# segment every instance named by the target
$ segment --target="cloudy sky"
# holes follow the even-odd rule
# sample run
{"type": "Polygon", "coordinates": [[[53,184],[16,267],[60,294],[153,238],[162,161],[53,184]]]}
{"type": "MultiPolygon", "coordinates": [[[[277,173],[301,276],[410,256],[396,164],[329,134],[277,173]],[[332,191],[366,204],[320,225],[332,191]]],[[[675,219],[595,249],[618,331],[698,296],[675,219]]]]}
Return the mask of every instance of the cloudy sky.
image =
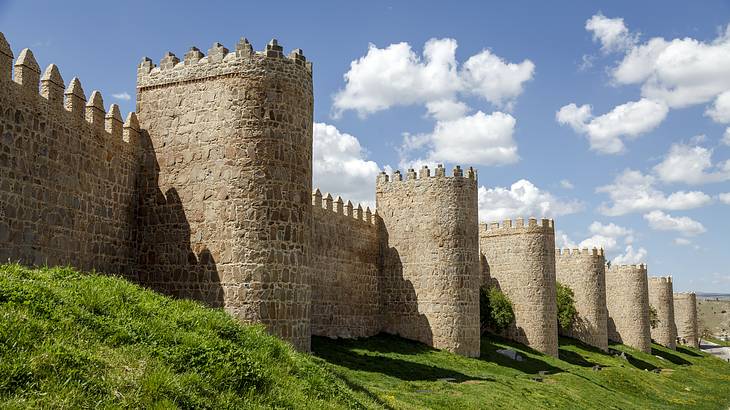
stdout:
{"type": "Polygon", "coordinates": [[[31,47],[42,66],[56,62],[66,82],[78,75],[86,91],[101,89],[106,105],[118,103],[124,111],[134,110],[136,65],[143,55],[158,61],[167,50],[182,56],[192,44],[205,51],[217,40],[230,48],[244,35],[260,50],[274,36],[289,50],[300,47],[314,64],[315,98],[314,155],[315,185],[346,199],[373,204],[375,175],[381,170],[441,164],[478,167],[480,218],[485,221],[534,216],[556,218],[558,246],[603,246],[614,263],[648,262],[650,275],[673,275],[676,290],[730,291],[730,4],[721,1],[683,2],[561,2],[510,1],[497,4],[387,1],[351,2],[240,2],[236,7],[223,2],[116,2],[45,2],[0,0],[0,25],[16,55],[24,47],[31,47]]]}

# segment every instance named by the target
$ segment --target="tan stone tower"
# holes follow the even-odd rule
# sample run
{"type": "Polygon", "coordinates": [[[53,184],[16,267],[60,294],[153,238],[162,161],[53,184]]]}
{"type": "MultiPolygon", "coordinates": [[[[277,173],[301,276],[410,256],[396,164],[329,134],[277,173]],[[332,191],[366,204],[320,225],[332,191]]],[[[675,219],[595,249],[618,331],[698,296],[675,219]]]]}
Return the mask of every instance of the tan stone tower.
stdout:
{"type": "Polygon", "coordinates": [[[272,333],[292,342],[300,350],[309,350],[311,297],[309,265],[312,212],[311,204],[313,100],[311,65],[297,48],[286,57],[275,39],[261,52],[255,52],[247,40],[242,39],[232,52],[216,42],[206,56],[193,46],[180,61],[173,53],[166,53],[157,68],[147,57],[139,64],[137,82],[137,107],[140,125],[146,132],[145,146],[147,154],[140,182],[140,206],[139,227],[141,281],[154,288],[174,295],[199,299],[215,306],[222,306],[234,316],[246,322],[262,322],[272,333]]]}
{"type": "Polygon", "coordinates": [[[648,285],[649,293],[649,304],[656,309],[658,322],[655,328],[651,329],[651,338],[657,343],[671,349],[676,349],[676,343],[677,331],[675,323],[674,305],[673,298],[673,287],[671,277],[650,277],[648,285]]]}
{"type": "Polygon", "coordinates": [[[398,170],[391,179],[383,173],[378,178],[376,195],[377,209],[382,220],[388,248],[384,250],[384,267],[381,305],[384,313],[384,331],[467,356],[478,356],[480,351],[479,318],[478,225],[477,180],[475,171],[468,169],[466,177],[458,166],[453,171],[453,177],[445,175],[445,169],[439,165],[432,177],[427,167],[422,168],[418,179],[414,170],[409,170],[404,181],[398,170]]]}
{"type": "Polygon", "coordinates": [[[606,271],[606,285],[608,317],[608,340],[622,343],[647,353],[651,352],[651,340],[649,314],[649,304],[647,270],[646,265],[613,265],[606,271]]]}
{"type": "Polygon", "coordinates": [[[508,337],[544,353],[557,356],[558,352],[554,224],[552,220],[543,219],[539,222],[531,217],[526,225],[521,218],[514,221],[506,220],[501,226],[497,223],[481,225],[479,231],[480,251],[483,256],[483,283],[491,283],[497,285],[508,297],[512,302],[515,313],[515,324],[506,331],[508,337]]]}
{"type": "Polygon", "coordinates": [[[699,338],[697,314],[696,301],[696,293],[676,293],[673,295],[674,305],[675,322],[677,331],[677,335],[679,343],[695,348],[699,348],[699,338]]]}
{"type": "Polygon", "coordinates": [[[582,251],[578,249],[568,250],[556,250],[556,273],[557,281],[571,288],[574,292],[575,306],[577,310],[577,316],[571,328],[565,334],[605,351],[608,351],[606,297],[605,266],[605,258],[603,249],[594,248],[590,250],[585,247],[582,251]]]}

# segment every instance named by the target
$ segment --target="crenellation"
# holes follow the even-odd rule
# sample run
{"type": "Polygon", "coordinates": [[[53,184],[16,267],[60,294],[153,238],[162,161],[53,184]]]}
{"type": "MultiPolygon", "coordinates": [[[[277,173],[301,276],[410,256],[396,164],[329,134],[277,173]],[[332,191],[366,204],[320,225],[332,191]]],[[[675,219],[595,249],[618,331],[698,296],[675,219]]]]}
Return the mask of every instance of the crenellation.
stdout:
{"type": "Polygon", "coordinates": [[[123,140],[123,123],[121,113],[118,104],[111,104],[110,108],[105,117],[105,131],[115,140],[123,140]]]}
{"type": "Polygon", "coordinates": [[[49,101],[50,106],[62,106],[64,101],[64,94],[65,86],[64,81],[57,66],[55,64],[51,64],[46,68],[40,81],[41,85],[40,91],[40,95],[49,101]]]}
{"type": "Polygon", "coordinates": [[[122,128],[122,138],[124,142],[130,146],[132,150],[137,150],[139,146],[140,136],[140,130],[139,123],[135,112],[130,112],[127,116],[122,128]]]}
{"type": "Polygon", "coordinates": [[[331,194],[328,193],[324,199],[324,204],[325,209],[329,211],[333,211],[333,199],[331,195],[331,194]]]}
{"type": "Polygon", "coordinates": [[[14,81],[24,87],[37,91],[39,86],[40,76],[40,68],[31,50],[25,47],[20,53],[15,64],[14,81]]]}
{"type": "Polygon", "coordinates": [[[417,179],[417,175],[414,169],[413,168],[409,168],[406,174],[406,180],[409,181],[414,181],[417,179]]]}
{"type": "Polygon", "coordinates": [[[13,54],[9,44],[2,33],[0,31],[0,82],[12,80],[13,54]]]}
{"type": "Polygon", "coordinates": [[[235,53],[236,57],[241,58],[250,58],[254,53],[253,48],[251,44],[247,38],[241,37],[235,48],[235,53]]]}
{"type": "Polygon", "coordinates": [[[184,65],[190,65],[198,63],[198,61],[204,58],[204,54],[195,46],[191,46],[188,52],[184,56],[184,65]]]}
{"type": "Polygon", "coordinates": [[[358,205],[355,212],[355,219],[362,221],[363,219],[363,209],[360,203],[358,205]]]}
{"type": "Polygon", "coordinates": [[[65,97],[65,104],[64,102],[65,109],[78,119],[82,119],[85,118],[86,108],[86,97],[80,81],[77,77],[74,77],[69,84],[64,93],[65,97]]]}
{"type": "Polygon", "coordinates": [[[283,57],[283,48],[278,44],[278,40],[274,38],[266,45],[265,54],[268,57],[273,57],[278,58],[283,57]]]}
{"type": "Polygon", "coordinates": [[[172,52],[168,51],[163,57],[160,61],[159,66],[160,70],[166,70],[173,69],[180,61],[178,57],[172,52]]]}
{"type": "Polygon", "coordinates": [[[208,51],[208,55],[207,57],[209,63],[217,63],[222,62],[229,53],[229,50],[220,43],[216,41],[208,51]]]}
{"type": "Polygon", "coordinates": [[[344,203],[342,198],[340,197],[342,196],[337,196],[337,198],[335,202],[335,212],[338,214],[343,215],[344,213],[344,203]]]}
{"type": "Polygon", "coordinates": [[[316,189],[313,194],[312,197],[313,197],[312,204],[315,208],[322,208],[323,206],[322,194],[320,190],[316,189]]]}
{"type": "Polygon", "coordinates": [[[430,171],[427,165],[423,165],[419,172],[419,178],[427,178],[431,176],[430,173],[430,171]]]}
{"type": "Polygon", "coordinates": [[[106,113],[104,109],[103,99],[100,91],[94,90],[87,102],[85,116],[87,122],[96,130],[103,130],[104,126],[106,113]]]}

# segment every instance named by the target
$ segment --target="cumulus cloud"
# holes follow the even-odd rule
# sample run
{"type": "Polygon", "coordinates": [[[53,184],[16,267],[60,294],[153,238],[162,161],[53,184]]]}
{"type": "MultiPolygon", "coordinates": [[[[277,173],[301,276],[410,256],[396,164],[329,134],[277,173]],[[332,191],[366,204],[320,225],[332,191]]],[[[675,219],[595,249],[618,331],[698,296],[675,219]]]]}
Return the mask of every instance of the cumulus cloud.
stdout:
{"type": "Polygon", "coordinates": [[[522,179],[512,184],[509,188],[503,187],[488,188],[481,186],[478,191],[479,205],[479,217],[481,221],[490,222],[521,217],[527,218],[533,216],[538,218],[543,217],[553,218],[558,216],[580,212],[583,208],[583,204],[576,200],[560,200],[550,193],[540,189],[528,180],[522,179]]]}
{"type": "Polygon", "coordinates": [[[715,166],[712,164],[712,150],[699,146],[694,146],[682,144],[673,144],[662,162],[654,167],[654,171],[663,182],[672,183],[680,182],[690,184],[700,184],[725,181],[730,180],[730,161],[726,161],[715,166]]]}
{"type": "Polygon", "coordinates": [[[588,31],[593,33],[593,40],[599,42],[603,51],[607,53],[609,52],[622,51],[629,49],[637,42],[637,35],[630,33],[622,18],[608,18],[599,12],[586,21],[585,28],[588,31]]]}
{"type": "Polygon", "coordinates": [[[655,210],[648,213],[643,216],[647,221],[652,229],[663,231],[675,231],[685,236],[694,236],[706,232],[706,228],[699,222],[687,217],[674,217],[659,210],[655,210]]]}
{"type": "Polygon", "coordinates": [[[572,241],[566,233],[558,229],[555,233],[555,242],[557,248],[568,249],[572,249],[577,247],[576,243],[572,241]]]}
{"type": "MultiPolygon", "coordinates": [[[[422,58],[413,51],[410,44],[403,42],[380,48],[370,44],[366,55],[352,62],[349,71],[343,76],[347,85],[334,96],[334,111],[335,117],[348,110],[354,110],[362,117],[394,106],[429,105],[429,113],[441,113],[437,106],[439,101],[456,102],[458,95],[476,95],[499,107],[509,108],[523,91],[524,83],[532,79],[534,72],[534,63],[527,59],[519,63],[508,62],[486,49],[468,58],[460,70],[455,55],[457,40],[447,39],[430,39],[424,46],[422,58]]],[[[464,111],[463,107],[456,107],[452,104],[450,110],[457,108],[464,111]]]]}
{"type": "Polygon", "coordinates": [[[725,204],[726,204],[730,205],[730,192],[728,193],[722,193],[718,195],[719,200],[725,204]]]}
{"type": "Polygon", "coordinates": [[[656,188],[656,177],[649,175],[645,175],[638,171],[627,169],[615,178],[613,183],[597,188],[596,192],[607,194],[612,201],[610,205],[605,203],[601,204],[599,211],[605,215],[616,216],[630,213],[661,209],[668,210],[683,210],[695,208],[709,204],[712,200],[710,196],[700,191],[677,191],[668,195],[656,188]]]}
{"type": "Polygon", "coordinates": [[[130,94],[126,92],[124,92],[120,93],[112,94],[112,97],[119,100],[127,101],[131,100],[131,96],[130,94]]]}
{"type": "Polygon", "coordinates": [[[602,248],[607,252],[615,250],[620,241],[629,246],[633,241],[633,230],[612,223],[604,224],[595,220],[589,227],[589,232],[593,235],[579,243],[579,248],[602,248]]]}
{"type": "Polygon", "coordinates": [[[560,182],[560,184],[562,188],[571,190],[574,189],[574,185],[571,181],[566,179],[562,179],[560,182]]]}
{"type": "Polygon", "coordinates": [[[705,115],[709,116],[712,120],[718,123],[725,124],[730,123],[730,91],[725,91],[717,96],[712,106],[707,108],[705,115]]]}
{"type": "Polygon", "coordinates": [[[635,250],[632,245],[628,245],[625,249],[623,254],[616,256],[611,262],[616,265],[633,264],[646,263],[647,251],[645,248],[641,247],[635,250]]]}
{"type": "Polygon", "coordinates": [[[568,125],[577,133],[585,134],[590,143],[591,149],[608,154],[620,153],[624,151],[624,144],[622,137],[633,139],[656,128],[664,119],[668,112],[667,106],[661,102],[643,98],[638,101],[630,102],[616,106],[609,112],[597,117],[593,117],[591,105],[585,104],[580,107],[573,103],[563,106],[556,114],[556,120],[563,125],[568,125]]]}
{"type": "Polygon", "coordinates": [[[362,202],[370,206],[374,206],[374,186],[377,175],[380,170],[376,162],[367,160],[365,152],[356,137],[340,131],[334,126],[323,123],[314,123],[313,166],[313,183],[323,191],[342,196],[345,201],[362,202]]]}
{"type": "Polygon", "coordinates": [[[692,243],[689,239],[680,237],[674,239],[674,243],[681,246],[687,246],[692,244],[692,243]]]}

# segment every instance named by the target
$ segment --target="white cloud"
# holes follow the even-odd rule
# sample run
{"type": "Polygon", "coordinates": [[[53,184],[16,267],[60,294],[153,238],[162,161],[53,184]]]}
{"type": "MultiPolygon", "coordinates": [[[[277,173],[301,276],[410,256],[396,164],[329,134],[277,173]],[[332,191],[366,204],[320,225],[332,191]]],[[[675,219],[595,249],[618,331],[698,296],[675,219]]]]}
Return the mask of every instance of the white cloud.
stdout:
{"type": "Polygon", "coordinates": [[[615,265],[636,264],[645,263],[646,261],[647,253],[646,248],[640,247],[635,251],[632,245],[629,245],[625,247],[624,253],[614,258],[612,262],[615,265]]]}
{"type": "Polygon", "coordinates": [[[478,191],[479,205],[479,217],[481,221],[491,222],[520,217],[527,218],[533,216],[538,218],[543,217],[553,217],[580,212],[583,208],[583,204],[575,200],[565,201],[555,198],[551,193],[541,190],[528,180],[521,179],[507,188],[502,187],[488,188],[481,186],[478,191]]]}
{"type": "Polygon", "coordinates": [[[565,188],[563,189],[567,189],[571,190],[574,189],[574,184],[570,181],[566,179],[562,179],[560,182],[561,187],[565,188]]]}
{"type": "MultiPolygon", "coordinates": [[[[424,46],[423,59],[416,54],[408,43],[403,42],[390,45],[382,49],[370,44],[366,55],[352,62],[349,71],[343,76],[347,85],[334,96],[334,116],[338,115],[347,110],[355,110],[362,117],[395,106],[420,105],[431,105],[428,111],[439,119],[454,118],[435,116],[443,111],[433,106],[445,101],[456,102],[458,95],[477,95],[499,107],[509,108],[522,92],[524,83],[533,78],[535,65],[528,59],[518,63],[509,63],[486,49],[468,58],[460,71],[455,56],[457,40],[447,39],[430,39],[424,46]]],[[[459,108],[463,115],[466,111],[463,106],[459,108]]],[[[456,108],[452,103],[450,110],[456,108]]]]}
{"type": "Polygon", "coordinates": [[[730,91],[725,91],[717,96],[715,100],[714,104],[705,111],[705,115],[709,116],[714,121],[718,123],[726,124],[730,123],[730,91]]]}
{"type": "Polygon", "coordinates": [[[730,146],[730,127],[727,127],[725,131],[723,137],[721,141],[721,143],[727,146],[730,146]]]}
{"type": "Polygon", "coordinates": [[[719,200],[725,204],[726,204],[730,205],[730,192],[728,193],[722,193],[718,195],[719,200]]]}
{"type": "Polygon", "coordinates": [[[674,239],[674,243],[681,246],[686,246],[691,245],[692,242],[689,239],[680,237],[674,239]]]}
{"type": "Polygon", "coordinates": [[[469,112],[469,108],[465,103],[458,101],[447,99],[442,100],[430,101],[426,103],[426,107],[430,116],[438,120],[443,121],[455,120],[464,116],[469,112]]]}
{"type": "Polygon", "coordinates": [[[617,225],[613,223],[603,224],[595,220],[589,227],[589,231],[594,234],[599,235],[611,237],[627,237],[633,235],[633,230],[617,225]]]}
{"type": "Polygon", "coordinates": [[[573,103],[563,106],[556,114],[556,120],[561,124],[570,126],[577,133],[585,134],[589,140],[591,149],[604,153],[610,154],[621,153],[624,149],[624,143],[622,137],[633,139],[656,128],[666,117],[668,109],[664,103],[644,98],[640,100],[619,105],[606,114],[596,117],[592,113],[592,107],[586,104],[579,107],[573,103]]]}
{"type": "Polygon", "coordinates": [[[675,231],[685,236],[694,236],[706,232],[706,228],[699,222],[687,217],[674,217],[659,210],[655,210],[643,215],[644,219],[648,220],[649,226],[653,229],[663,231],[675,231]]]}
{"type": "Polygon", "coordinates": [[[673,210],[683,210],[695,208],[711,203],[711,197],[700,191],[678,191],[667,195],[656,188],[656,177],[649,175],[645,175],[638,171],[627,169],[615,178],[612,184],[597,188],[596,192],[608,194],[612,202],[609,206],[603,202],[598,210],[605,215],[616,216],[634,212],[638,212],[658,209],[673,210]]]}
{"type": "Polygon", "coordinates": [[[582,248],[602,248],[607,252],[616,249],[620,241],[627,245],[631,244],[633,241],[633,230],[612,223],[604,224],[595,220],[589,227],[589,231],[592,236],[580,242],[579,246],[582,248]]]}
{"type": "Polygon", "coordinates": [[[617,243],[617,239],[614,237],[599,235],[594,235],[580,242],[579,247],[582,248],[602,248],[606,251],[610,251],[616,248],[617,243]]]}
{"type": "Polygon", "coordinates": [[[630,34],[628,28],[626,27],[622,18],[608,18],[599,13],[586,20],[585,29],[593,33],[593,40],[601,43],[601,47],[604,52],[624,51],[634,46],[637,41],[637,36],[630,34]]]}
{"type": "Polygon", "coordinates": [[[720,182],[730,180],[730,160],[717,165],[717,171],[712,163],[712,150],[699,146],[693,146],[682,144],[673,144],[662,162],[654,167],[654,170],[661,180],[665,182],[672,183],[680,182],[690,184],[701,184],[715,182],[720,182]]]}
{"type": "Polygon", "coordinates": [[[130,94],[126,92],[124,92],[120,93],[112,94],[112,97],[119,100],[127,101],[131,100],[131,96],[130,94]]]}
{"type": "Polygon", "coordinates": [[[376,178],[380,170],[376,162],[365,159],[365,153],[357,138],[349,134],[340,132],[336,127],[322,123],[314,123],[313,166],[313,179],[314,187],[333,194],[342,196],[345,201],[362,202],[369,206],[374,207],[374,186],[376,178]]]}
{"type": "Polygon", "coordinates": [[[577,248],[576,243],[572,241],[566,233],[558,229],[555,233],[555,242],[557,248],[566,249],[572,249],[577,248]]]}

